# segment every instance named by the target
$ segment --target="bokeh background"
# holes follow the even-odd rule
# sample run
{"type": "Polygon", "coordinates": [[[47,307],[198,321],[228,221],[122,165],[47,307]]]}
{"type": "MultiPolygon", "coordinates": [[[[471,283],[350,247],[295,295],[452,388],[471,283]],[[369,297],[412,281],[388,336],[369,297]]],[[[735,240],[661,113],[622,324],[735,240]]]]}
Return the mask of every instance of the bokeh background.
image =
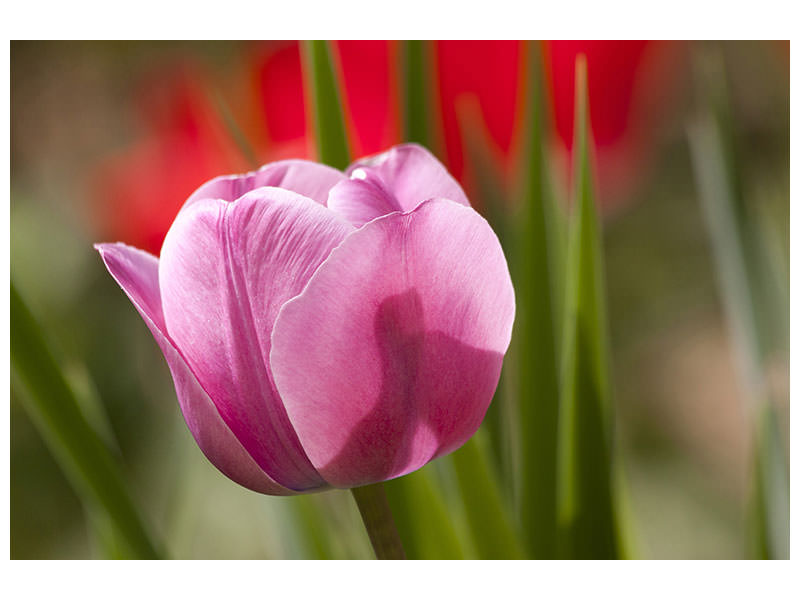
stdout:
{"type": "MultiPolygon", "coordinates": [[[[123,462],[133,492],[149,525],[166,543],[171,556],[183,558],[237,558],[370,557],[370,547],[349,494],[338,490],[310,498],[266,498],[232,484],[203,457],[182,421],[166,364],[139,316],[105,270],[91,243],[118,240],[156,252],[182,201],[205,180],[285,157],[313,157],[299,47],[293,42],[11,42],[11,264],[13,280],[41,324],[88,418],[123,462]],[[312,511],[323,511],[328,526],[339,532],[322,552],[314,544],[312,511]]],[[[751,437],[730,328],[726,318],[687,139],[687,128],[697,110],[696,54],[711,51],[722,57],[728,81],[744,199],[764,217],[773,254],[788,285],[789,193],[789,43],[773,42],[562,42],[541,44],[552,119],[547,132],[554,183],[566,203],[572,130],[575,55],[586,52],[599,201],[602,215],[616,413],[616,433],[637,556],[648,558],[741,558],[746,556],[745,519],[751,475],[751,437]]],[[[479,211],[486,213],[492,195],[511,206],[518,177],[525,52],[518,42],[443,42],[430,44],[432,148],[462,183],[479,211]]],[[[91,520],[24,409],[24,389],[11,380],[11,558],[87,558],[105,555],[91,520]]],[[[352,149],[355,156],[378,152],[401,140],[398,43],[337,41],[334,54],[342,81],[352,149]]],[[[769,358],[768,385],[777,403],[784,447],[788,448],[788,344],[769,358]]]]}

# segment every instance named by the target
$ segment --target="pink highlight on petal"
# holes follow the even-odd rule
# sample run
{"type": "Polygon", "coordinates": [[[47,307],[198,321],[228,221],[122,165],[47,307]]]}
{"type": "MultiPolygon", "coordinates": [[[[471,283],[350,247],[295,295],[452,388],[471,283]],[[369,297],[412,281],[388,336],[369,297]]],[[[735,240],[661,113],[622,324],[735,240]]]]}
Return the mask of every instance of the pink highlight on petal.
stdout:
{"type": "Polygon", "coordinates": [[[347,179],[341,172],[325,165],[304,160],[285,160],[268,164],[256,171],[238,175],[228,175],[215,178],[200,186],[188,199],[181,210],[184,210],[196,202],[205,199],[218,199],[232,202],[249,192],[260,187],[277,187],[298,193],[326,206],[329,191],[334,185],[347,179]]]}
{"type": "Polygon", "coordinates": [[[444,198],[469,207],[469,201],[458,183],[438,160],[424,148],[415,144],[406,144],[395,147],[384,153],[355,162],[347,171],[349,178],[337,184],[330,192],[328,207],[342,215],[358,227],[380,216],[397,211],[412,211],[424,201],[434,198],[444,198]]]}

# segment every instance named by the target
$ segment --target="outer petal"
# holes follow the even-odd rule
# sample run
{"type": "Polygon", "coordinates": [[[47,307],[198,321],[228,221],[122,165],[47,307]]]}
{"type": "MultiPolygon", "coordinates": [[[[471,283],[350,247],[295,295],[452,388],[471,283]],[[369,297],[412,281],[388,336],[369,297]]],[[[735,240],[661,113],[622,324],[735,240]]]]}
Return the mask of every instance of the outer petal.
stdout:
{"type": "Polygon", "coordinates": [[[200,200],[180,213],[165,240],[159,266],[159,278],[166,329],[228,425],[263,470],[288,489],[303,490],[320,486],[322,479],[306,457],[273,384],[269,366],[270,336],[277,313],[284,302],[300,293],[318,266],[354,228],[329,210],[307,198],[283,189],[265,187],[256,189],[232,203],[221,200],[200,200]]]}
{"type": "Polygon", "coordinates": [[[324,206],[327,204],[328,194],[332,187],[346,178],[340,171],[318,163],[304,160],[285,160],[267,164],[256,171],[238,175],[221,176],[213,179],[200,186],[187,200],[183,207],[184,210],[198,201],[206,199],[220,199],[230,202],[257,188],[267,186],[287,189],[312,199],[324,206]]]}
{"type": "Polygon", "coordinates": [[[273,330],[271,360],[274,377],[290,419],[312,463],[330,484],[340,487],[356,486],[399,476],[420,467],[436,456],[456,449],[479,427],[498,382],[503,356],[509,344],[515,307],[513,290],[503,252],[489,225],[473,210],[446,200],[431,200],[410,213],[395,213],[372,221],[348,237],[319,268],[302,294],[284,305],[273,330]]]}
{"type": "Polygon", "coordinates": [[[178,351],[166,335],[161,307],[161,299],[158,284],[158,259],[143,251],[121,244],[100,244],[95,247],[100,253],[108,270],[130,299],[144,320],[163,352],[173,377],[179,403],[185,420],[193,436],[208,459],[229,478],[254,491],[274,495],[287,495],[297,493],[274,482],[255,462],[232,433],[178,351]]]}
{"type": "Polygon", "coordinates": [[[348,179],[339,183],[330,191],[328,206],[345,217],[357,227],[379,216],[395,211],[407,212],[414,209],[427,199],[444,198],[469,207],[469,201],[458,183],[432,154],[422,147],[414,144],[406,144],[395,147],[384,153],[356,162],[347,169],[348,179]]]}

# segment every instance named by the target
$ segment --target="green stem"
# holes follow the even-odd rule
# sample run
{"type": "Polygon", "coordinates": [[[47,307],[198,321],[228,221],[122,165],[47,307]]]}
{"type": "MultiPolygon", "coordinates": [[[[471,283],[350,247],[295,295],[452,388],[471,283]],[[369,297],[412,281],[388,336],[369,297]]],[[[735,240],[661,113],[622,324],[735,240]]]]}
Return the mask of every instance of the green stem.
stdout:
{"type": "Polygon", "coordinates": [[[351,491],[356,502],[377,559],[405,559],[405,555],[400,538],[395,526],[384,488],[381,482],[353,489],[351,491]]]}

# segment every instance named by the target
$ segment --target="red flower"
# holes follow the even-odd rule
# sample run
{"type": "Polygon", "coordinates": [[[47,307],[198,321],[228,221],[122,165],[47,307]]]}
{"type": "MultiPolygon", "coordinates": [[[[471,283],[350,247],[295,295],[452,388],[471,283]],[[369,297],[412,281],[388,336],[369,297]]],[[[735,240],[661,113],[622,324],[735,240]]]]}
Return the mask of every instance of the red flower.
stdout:
{"type": "Polygon", "coordinates": [[[677,61],[682,51],[680,44],[672,42],[632,41],[551,41],[544,44],[545,63],[550,87],[555,131],[562,149],[571,152],[574,140],[573,135],[575,85],[574,64],[579,53],[586,56],[591,127],[595,146],[596,178],[600,200],[607,206],[623,201],[640,179],[650,160],[659,126],[663,120],[664,110],[674,94],[677,61]]]}
{"type": "MultiPolygon", "coordinates": [[[[219,174],[239,172],[253,167],[239,150],[209,92],[207,81],[197,67],[184,64],[156,71],[139,87],[137,102],[143,125],[141,138],[99,166],[92,183],[102,237],[124,241],[157,253],[168,227],[181,204],[201,183],[219,174]]],[[[664,58],[677,56],[674,44],[654,42],[549,42],[544,45],[545,64],[552,98],[555,132],[563,151],[571,149],[574,94],[574,61],[579,52],[587,55],[592,127],[596,144],[597,176],[601,200],[607,205],[624,196],[640,176],[649,153],[674,62],[664,58]]],[[[460,181],[465,182],[464,127],[480,128],[498,167],[508,176],[519,137],[525,133],[519,125],[523,43],[512,41],[446,41],[433,44],[434,110],[443,144],[443,162],[460,181]]],[[[259,163],[290,157],[313,158],[298,42],[271,42],[249,47],[250,65],[245,65],[244,90],[236,88],[237,72],[225,86],[225,96],[259,163]]],[[[398,43],[383,41],[347,41],[334,43],[335,62],[343,85],[342,94],[353,156],[372,154],[400,142],[398,43]]]]}
{"type": "Polygon", "coordinates": [[[91,180],[92,213],[102,236],[132,244],[157,254],[167,230],[183,202],[202,182],[221,173],[242,170],[247,165],[226,130],[195,67],[185,63],[171,65],[152,73],[137,86],[135,102],[141,121],[141,137],[128,147],[109,156],[98,164],[91,180]]]}

